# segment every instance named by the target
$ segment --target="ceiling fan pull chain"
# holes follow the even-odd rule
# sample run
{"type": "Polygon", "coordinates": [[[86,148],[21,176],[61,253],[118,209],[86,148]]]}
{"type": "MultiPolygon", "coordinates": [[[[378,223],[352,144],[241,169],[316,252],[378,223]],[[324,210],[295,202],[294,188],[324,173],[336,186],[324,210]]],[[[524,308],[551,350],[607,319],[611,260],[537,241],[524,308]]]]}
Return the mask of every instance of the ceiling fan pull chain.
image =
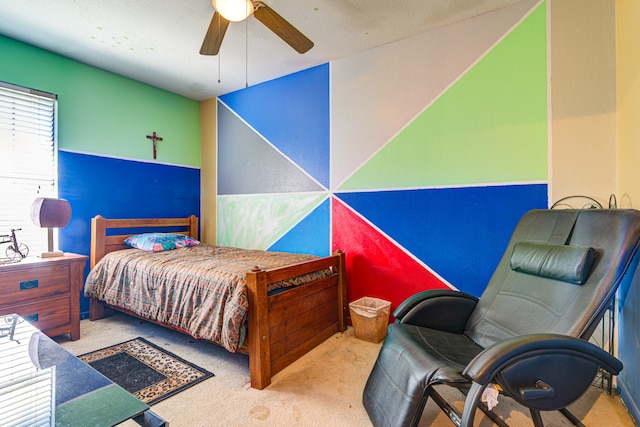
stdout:
{"type": "MultiPolygon", "coordinates": [[[[221,81],[221,52],[218,51],[217,59],[218,65],[218,82],[220,85],[221,81]]],[[[218,27],[218,36],[221,40],[224,35],[224,32],[223,32],[221,27],[219,25],[218,27]]],[[[214,18],[215,20],[215,16],[214,14],[214,18]]]]}
{"type": "Polygon", "coordinates": [[[248,87],[248,20],[245,19],[245,71],[245,87],[248,87]]]}

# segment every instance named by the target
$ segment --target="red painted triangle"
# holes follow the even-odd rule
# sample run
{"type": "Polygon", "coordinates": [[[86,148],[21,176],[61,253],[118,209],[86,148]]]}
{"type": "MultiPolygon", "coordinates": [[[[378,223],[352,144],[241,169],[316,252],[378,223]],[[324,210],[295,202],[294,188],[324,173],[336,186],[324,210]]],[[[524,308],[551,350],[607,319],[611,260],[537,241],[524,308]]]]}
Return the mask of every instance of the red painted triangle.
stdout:
{"type": "Polygon", "coordinates": [[[332,245],[334,251],[339,249],[346,253],[346,273],[348,301],[353,301],[364,296],[375,297],[391,302],[393,311],[400,303],[413,294],[426,290],[437,289],[451,289],[444,282],[417,262],[399,247],[362,219],[338,199],[332,198],[332,245]]]}

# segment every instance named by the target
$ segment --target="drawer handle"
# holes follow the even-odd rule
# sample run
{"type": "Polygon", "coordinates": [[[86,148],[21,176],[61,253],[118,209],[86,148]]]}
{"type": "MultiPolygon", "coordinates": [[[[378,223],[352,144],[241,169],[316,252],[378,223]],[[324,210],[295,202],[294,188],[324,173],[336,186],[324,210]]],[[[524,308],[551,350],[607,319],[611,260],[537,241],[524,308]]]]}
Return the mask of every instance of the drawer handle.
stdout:
{"type": "Polygon", "coordinates": [[[33,323],[38,322],[39,314],[37,313],[35,314],[33,314],[22,316],[24,320],[25,320],[30,323],[33,323]]]}
{"type": "Polygon", "coordinates": [[[25,290],[34,289],[38,288],[38,280],[36,279],[34,280],[32,280],[20,282],[20,290],[25,290]]]}

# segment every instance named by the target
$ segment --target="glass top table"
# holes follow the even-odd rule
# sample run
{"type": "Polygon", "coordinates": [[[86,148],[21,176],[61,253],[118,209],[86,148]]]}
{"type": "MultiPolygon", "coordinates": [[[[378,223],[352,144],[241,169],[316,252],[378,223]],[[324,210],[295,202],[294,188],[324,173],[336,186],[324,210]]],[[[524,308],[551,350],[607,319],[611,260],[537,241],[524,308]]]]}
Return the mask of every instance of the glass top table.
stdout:
{"type": "Polygon", "coordinates": [[[22,318],[14,314],[0,317],[0,406],[2,414],[1,424],[39,426],[114,426],[131,418],[142,426],[159,427],[169,425],[149,410],[149,406],[67,351],[22,318]]]}

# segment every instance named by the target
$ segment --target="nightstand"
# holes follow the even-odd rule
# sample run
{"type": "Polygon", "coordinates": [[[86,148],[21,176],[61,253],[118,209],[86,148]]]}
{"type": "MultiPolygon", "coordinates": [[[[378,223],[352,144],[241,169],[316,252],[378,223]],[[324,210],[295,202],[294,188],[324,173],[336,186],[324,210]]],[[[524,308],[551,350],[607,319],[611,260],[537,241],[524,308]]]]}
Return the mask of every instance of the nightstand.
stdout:
{"type": "Polygon", "coordinates": [[[80,339],[80,294],[83,288],[84,276],[84,267],[88,256],[66,253],[62,256],[51,258],[28,257],[17,263],[0,265],[0,315],[16,313],[26,319],[40,330],[50,336],[65,334],[70,334],[72,340],[80,339]]]}

